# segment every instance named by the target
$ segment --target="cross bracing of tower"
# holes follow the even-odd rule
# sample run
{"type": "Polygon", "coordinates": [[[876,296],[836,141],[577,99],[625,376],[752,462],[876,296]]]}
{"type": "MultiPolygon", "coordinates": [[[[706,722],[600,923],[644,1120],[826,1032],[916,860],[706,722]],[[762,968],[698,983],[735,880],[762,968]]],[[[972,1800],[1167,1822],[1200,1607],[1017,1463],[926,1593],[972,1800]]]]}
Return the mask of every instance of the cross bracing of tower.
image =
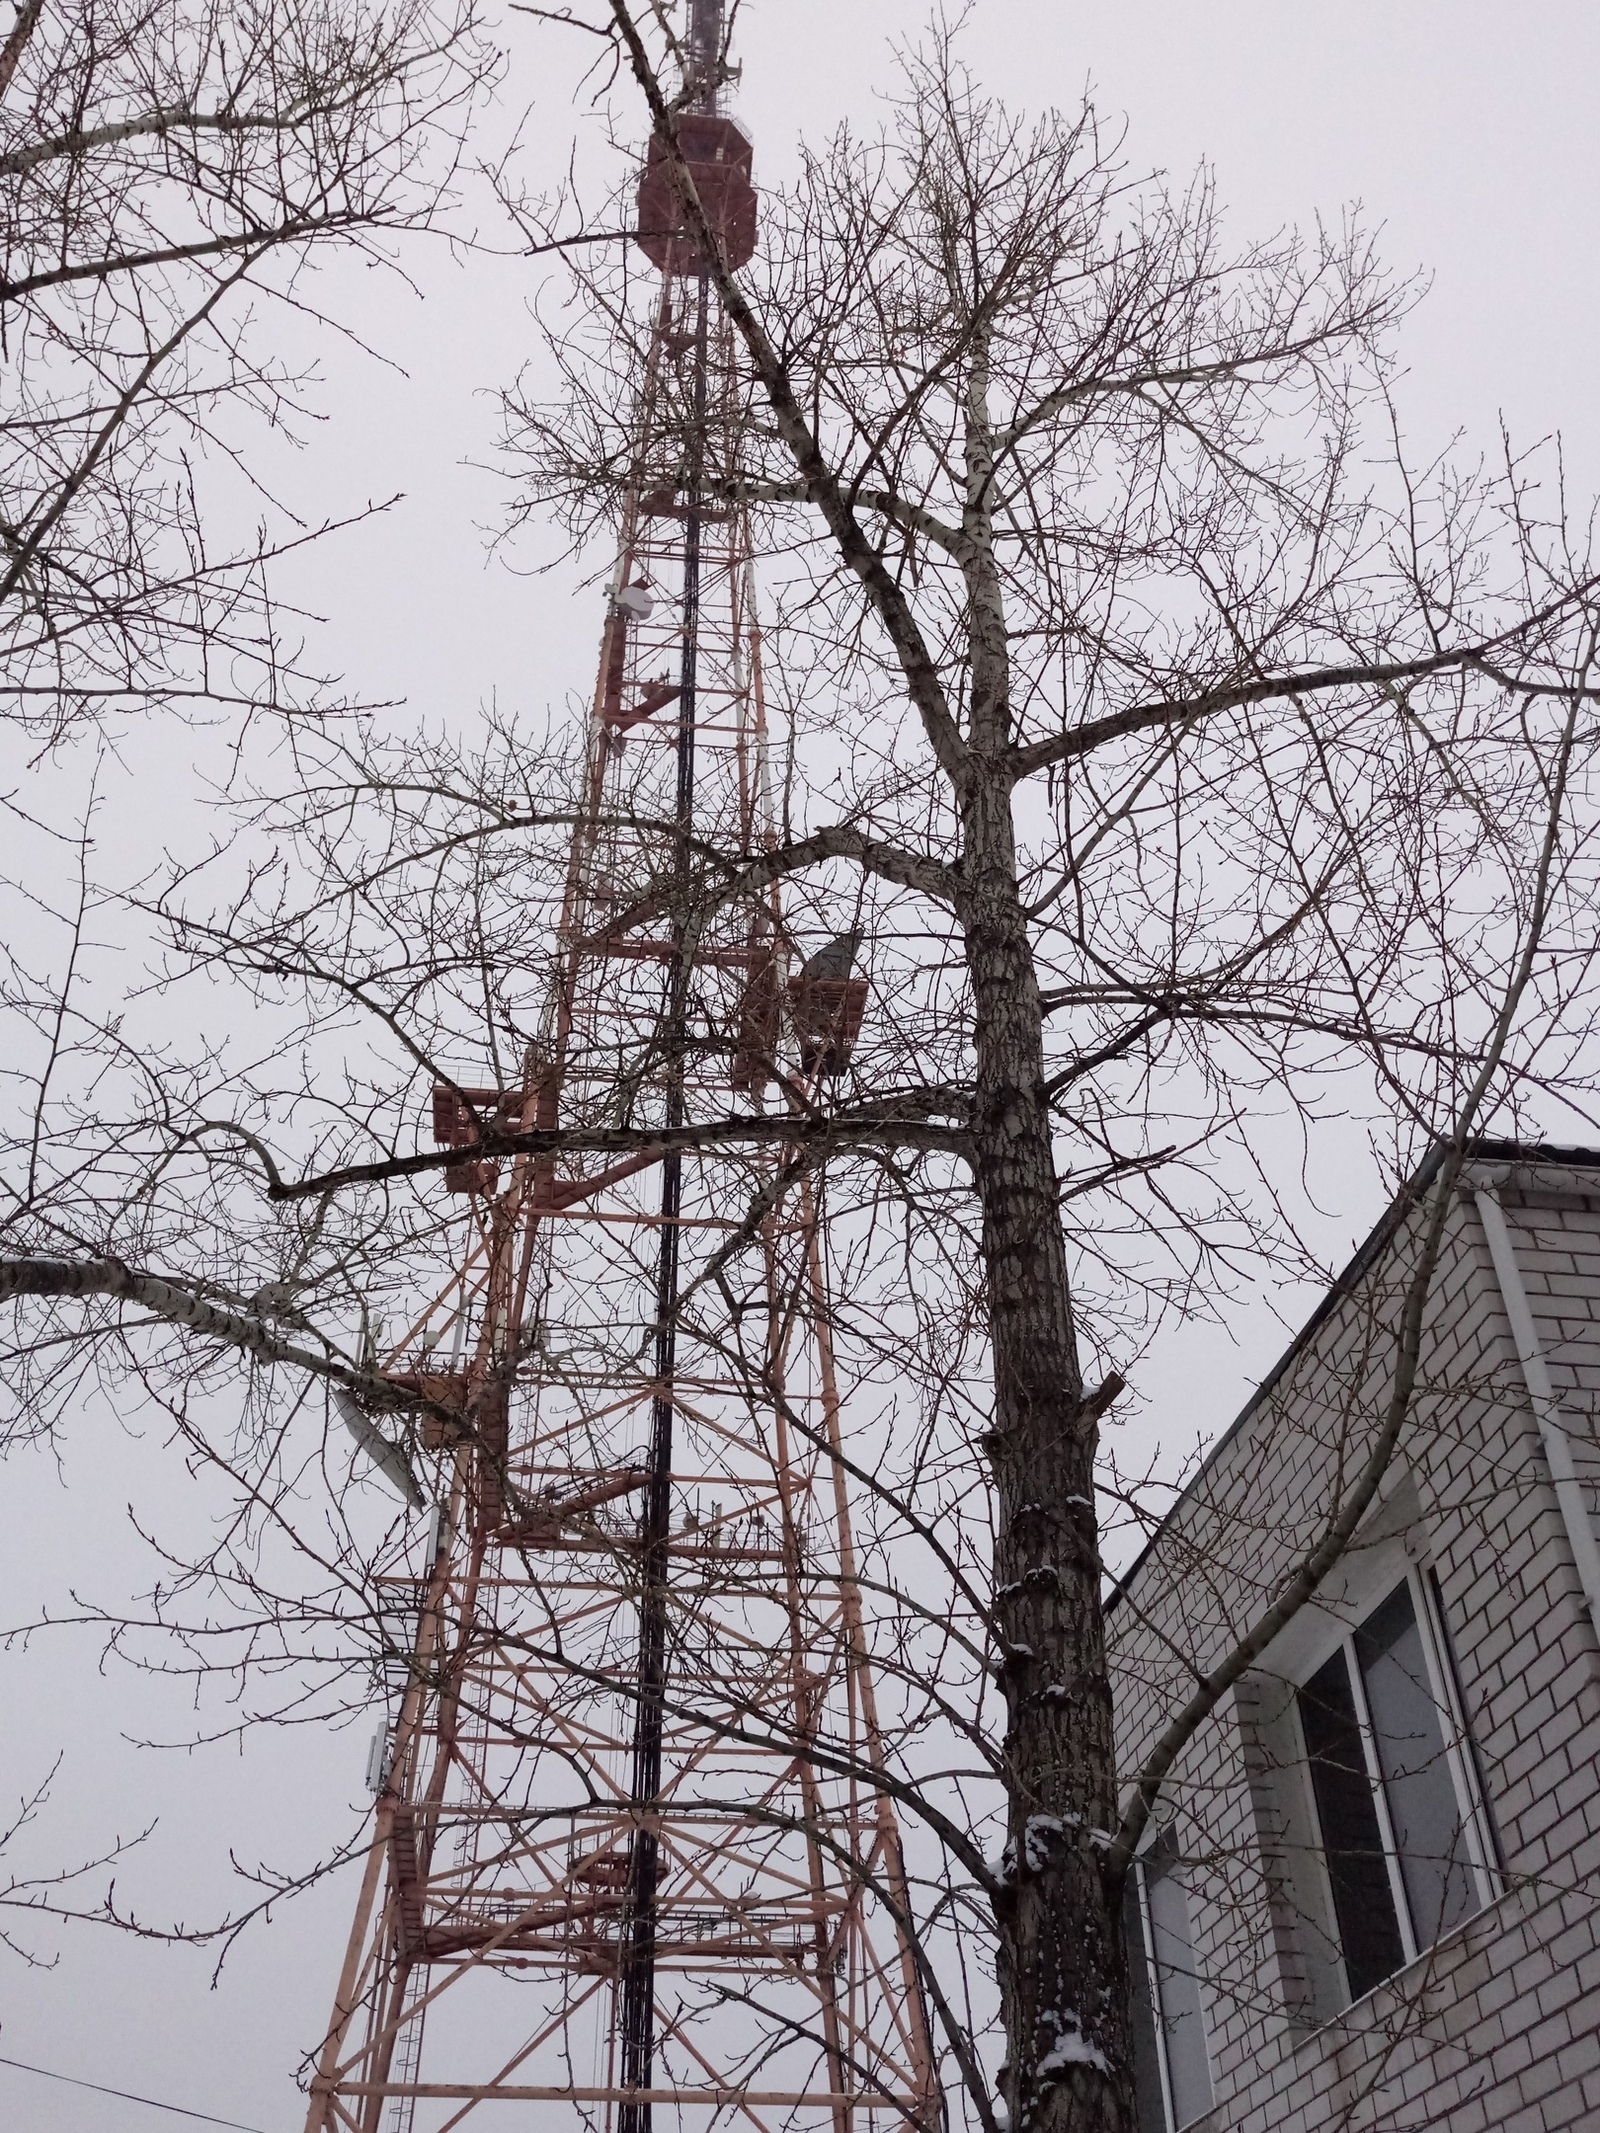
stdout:
{"type": "MultiPolygon", "coordinates": [[[[433,1094],[434,1137],[462,1155],[443,1176],[460,1209],[458,1260],[383,1366],[429,1402],[421,1443],[439,1498],[407,1563],[383,1579],[385,1615],[402,1661],[375,1766],[376,1822],[335,2003],[313,2078],[307,2133],[442,2133],[492,2102],[537,2107],[535,2123],[645,2133],[657,2122],[870,2133],[943,2125],[884,1754],[844,1457],[850,1425],[832,1350],[827,1242],[812,1176],[781,1139],[605,1160],[529,1153],[500,1164],[472,1152],[481,1132],[612,1124],[623,1086],[634,1118],[673,1128],[737,1112],[799,1115],[848,1056],[868,1003],[848,934],[792,971],[777,887],[696,912],[688,895],[691,847],[746,858],[774,842],[751,522],[726,499],[741,391],[733,338],[654,143],[640,190],[640,240],[662,277],[636,408],[633,474],[623,501],[559,926],[558,972],[517,1087],[445,1082],[433,1094]],[[727,1281],[696,1280],[693,1269],[757,1209],[759,1218],[727,1281]]],[[[749,143],[717,104],[720,7],[695,0],[680,148],[731,267],[755,243],[749,143]]]]}

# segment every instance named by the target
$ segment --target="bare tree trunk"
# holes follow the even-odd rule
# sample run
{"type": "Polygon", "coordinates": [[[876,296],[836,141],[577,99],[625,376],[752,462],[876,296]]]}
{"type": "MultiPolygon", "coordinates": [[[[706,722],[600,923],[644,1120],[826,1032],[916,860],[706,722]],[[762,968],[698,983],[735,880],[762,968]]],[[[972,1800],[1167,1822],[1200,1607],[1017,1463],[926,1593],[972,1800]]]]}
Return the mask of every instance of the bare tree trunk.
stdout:
{"type": "Polygon", "coordinates": [[[1008,783],[995,773],[975,779],[965,810],[965,949],[974,995],[976,1081],[972,1120],[975,1178],[981,1204],[994,1380],[993,1428],[987,1442],[996,1488],[995,1611],[1007,1721],[1004,1749],[1009,1815],[1005,1892],[997,1903],[1000,1989],[1009,2062],[1001,2084],[1012,2127],[1117,2133],[1132,2123],[1124,1957],[1115,1894],[1101,1870],[1103,1835],[1116,1821],[1112,1711],[1101,1617],[1093,1490],[1094,1428],[1083,1423],[1082,1387],[1046,1097],[1040,995],[1017,887],[1008,783]]]}
{"type": "Polygon", "coordinates": [[[995,448],[989,405],[991,347],[987,318],[975,320],[965,408],[963,528],[971,682],[962,812],[965,952],[973,990],[975,1077],[972,1125],[994,1377],[994,1416],[987,1446],[995,1478],[994,1620],[1007,1722],[1003,1751],[1008,1809],[1005,1891],[997,1903],[999,1977],[1007,2054],[1002,2089],[1011,2127],[1115,2133],[1132,2122],[1124,1960],[1114,1894],[1102,1872],[1104,1833],[1116,1825],[1115,1749],[1099,1590],[1092,1420],[1085,1423],[1073,1304],[1059,1204],[1043,1042],[1043,1007],[1019,886],[1010,761],[1013,719],[1006,607],[994,543],[995,448]]]}

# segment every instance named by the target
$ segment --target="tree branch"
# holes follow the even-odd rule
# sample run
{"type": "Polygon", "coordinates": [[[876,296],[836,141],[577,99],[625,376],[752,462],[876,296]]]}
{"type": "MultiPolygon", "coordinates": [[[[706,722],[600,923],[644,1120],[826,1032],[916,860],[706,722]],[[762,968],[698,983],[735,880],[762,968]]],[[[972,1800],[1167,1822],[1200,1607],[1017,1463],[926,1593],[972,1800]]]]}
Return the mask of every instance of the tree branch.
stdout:
{"type": "Polygon", "coordinates": [[[662,1156],[674,1150],[688,1152],[733,1146],[900,1145],[965,1153],[968,1136],[964,1126],[930,1124],[927,1114],[943,1112],[965,1119],[968,1099],[962,1090],[917,1091],[848,1113],[806,1121],[784,1116],[741,1115],[678,1127],[579,1130],[541,1129],[518,1132],[485,1131],[478,1141],[404,1157],[386,1158],[309,1175],[289,1184],[270,1179],[266,1197],[284,1202],[331,1192],[356,1184],[385,1182],[483,1158],[575,1154],[662,1156]]]}
{"type": "Polygon", "coordinates": [[[459,1415],[380,1376],[287,1341],[259,1319],[215,1305],[181,1285],[130,1268],[110,1255],[99,1259],[73,1261],[34,1257],[0,1260],[0,1303],[21,1297],[74,1298],[101,1295],[140,1305],[162,1320],[252,1355],[265,1362],[285,1364],[326,1380],[377,1407],[432,1411],[459,1425],[459,1415]]]}
{"type": "Polygon", "coordinates": [[[0,51],[0,98],[6,93],[25,49],[35,30],[43,10],[43,0],[24,0],[24,5],[20,6],[17,18],[0,51]]]}
{"type": "MultiPolygon", "coordinates": [[[[1488,664],[1495,649],[1514,643],[1574,607],[1600,589],[1600,576],[1593,576],[1497,636],[1409,661],[1355,663],[1311,669],[1219,686],[1189,699],[1173,699],[1121,711],[1047,740],[1020,746],[1010,755],[1014,776],[1019,780],[1054,763],[1079,758],[1116,739],[1145,731],[1197,721],[1224,711],[1281,698],[1316,694],[1343,687],[1380,687],[1468,668],[1482,670],[1502,686],[1516,686],[1488,664]]],[[[1600,701],[1600,687],[1586,687],[1577,693],[1586,701],[1600,701]]],[[[1551,682],[1547,693],[1571,695],[1561,683],[1551,682]]]]}
{"type": "MultiPolygon", "coordinates": [[[[287,113],[240,114],[226,111],[204,112],[177,105],[97,127],[62,133],[0,157],[0,176],[24,175],[42,164],[66,156],[83,156],[94,149],[141,137],[161,137],[173,131],[235,134],[294,131],[313,118],[322,118],[356,103],[356,90],[345,97],[307,103],[287,113]]],[[[5,53],[0,53],[0,94],[5,86],[5,53]]]]}
{"type": "Polygon", "coordinates": [[[65,265],[13,281],[0,281],[0,302],[10,301],[44,288],[86,281],[106,281],[116,274],[134,272],[147,267],[216,258],[248,248],[256,256],[282,244],[305,241],[370,224],[372,218],[351,212],[321,217],[295,217],[268,229],[253,229],[203,241],[138,252],[113,255],[96,260],[65,265]]]}

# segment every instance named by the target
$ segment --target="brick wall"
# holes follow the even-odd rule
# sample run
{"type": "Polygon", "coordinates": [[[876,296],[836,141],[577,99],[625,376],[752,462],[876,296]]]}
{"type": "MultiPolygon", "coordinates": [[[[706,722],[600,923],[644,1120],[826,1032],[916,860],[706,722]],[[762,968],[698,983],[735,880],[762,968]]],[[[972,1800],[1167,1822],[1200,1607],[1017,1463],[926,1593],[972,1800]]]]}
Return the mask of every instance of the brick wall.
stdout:
{"type": "MultiPolygon", "coordinates": [[[[1205,2126],[1234,2133],[1323,2133],[1323,2129],[1600,2129],[1600,1654],[1475,1207],[1464,1197],[1454,1208],[1430,1308],[1418,1400],[1381,1500],[1324,1597],[1356,1618],[1375,1602],[1397,1558],[1430,1563],[1503,1870],[1491,1905],[1355,2006],[1333,2014],[1301,1897],[1275,1720],[1289,1668],[1276,1648],[1222,1705],[1187,1750],[1167,1799],[1185,1859],[1217,2104],[1205,2126]]],[[[1130,1577],[1110,1616],[1120,1758],[1127,1777],[1186,1686],[1185,1660],[1215,1666],[1313,1540],[1370,1435],[1388,1387],[1395,1312],[1416,1233],[1383,1226],[1263,1390],[1206,1461],[1130,1577]]],[[[1541,1342],[1594,1514],[1600,1510],[1600,1158],[1484,1152],[1466,1180],[1498,1187],[1541,1342]]]]}

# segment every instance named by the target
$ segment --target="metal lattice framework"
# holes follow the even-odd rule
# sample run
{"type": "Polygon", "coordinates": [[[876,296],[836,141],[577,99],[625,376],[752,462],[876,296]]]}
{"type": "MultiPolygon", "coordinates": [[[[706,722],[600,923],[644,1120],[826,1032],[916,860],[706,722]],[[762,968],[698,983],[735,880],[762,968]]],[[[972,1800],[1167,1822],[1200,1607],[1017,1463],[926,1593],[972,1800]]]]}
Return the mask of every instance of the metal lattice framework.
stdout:
{"type": "MultiPolygon", "coordinates": [[[[435,1136],[464,1151],[445,1179],[463,1206],[460,1262],[384,1367],[429,1396],[441,1502],[418,1557],[383,1584],[403,1655],[371,1849],[307,2121],[309,2133],[439,2133],[493,2100],[538,2104],[537,2121],[645,2133],[659,2104],[687,2128],[722,2120],[861,2133],[942,2123],[889,1795],[842,1453],[848,1428],[831,1350],[826,1241],[809,1172],[783,1140],[599,1162],[520,1154],[505,1172],[471,1152],[482,1126],[592,1126],[614,1121],[622,1088],[634,1117],[671,1126],[746,1112],[792,1114],[849,1051],[866,991],[848,972],[789,972],[776,890],[694,921],[686,892],[691,844],[749,856],[770,840],[766,730],[749,522],[710,504],[738,401],[732,337],[692,247],[679,237],[650,248],[664,274],[638,407],[636,477],[623,509],[560,925],[560,973],[517,1089],[436,1089],[435,1136]],[[682,1275],[736,1229],[756,1209],[755,1237],[721,1282],[682,1275]]],[[[720,163],[733,130],[708,90],[693,107],[720,163]]]]}

